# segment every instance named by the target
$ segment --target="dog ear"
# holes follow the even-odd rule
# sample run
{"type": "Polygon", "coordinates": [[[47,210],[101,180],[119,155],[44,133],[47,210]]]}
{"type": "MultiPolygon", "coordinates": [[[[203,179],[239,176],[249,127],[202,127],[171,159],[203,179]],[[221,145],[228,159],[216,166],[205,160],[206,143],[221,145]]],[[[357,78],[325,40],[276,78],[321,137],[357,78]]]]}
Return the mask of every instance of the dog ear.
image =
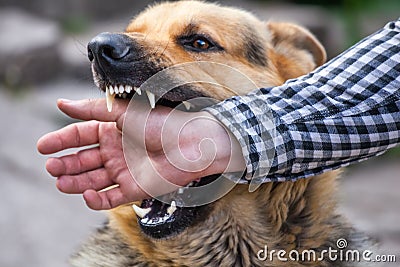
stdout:
{"type": "Polygon", "coordinates": [[[268,31],[270,32],[273,49],[277,58],[278,70],[282,70],[286,79],[293,78],[311,71],[316,67],[322,65],[326,60],[326,53],[323,47],[313,34],[303,27],[291,23],[277,22],[268,22],[267,25],[268,31]]]}

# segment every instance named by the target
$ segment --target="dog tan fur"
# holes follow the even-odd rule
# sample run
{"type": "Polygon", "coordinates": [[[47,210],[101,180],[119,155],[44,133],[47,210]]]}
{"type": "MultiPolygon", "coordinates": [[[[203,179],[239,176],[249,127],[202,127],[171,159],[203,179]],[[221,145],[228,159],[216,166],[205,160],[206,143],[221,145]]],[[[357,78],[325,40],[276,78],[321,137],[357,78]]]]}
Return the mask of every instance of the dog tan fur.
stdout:
{"type": "MultiPolygon", "coordinates": [[[[342,237],[348,240],[350,248],[362,249],[365,239],[344,222],[341,216],[336,213],[335,188],[339,172],[335,171],[315,177],[294,182],[274,183],[263,184],[255,193],[249,193],[246,185],[237,185],[229,194],[208,206],[210,213],[199,222],[189,227],[183,232],[167,239],[155,240],[143,234],[137,222],[137,218],[130,205],[122,206],[111,211],[109,217],[109,222],[86,242],[83,247],[71,260],[74,266],[267,266],[346,266],[345,263],[330,262],[327,258],[317,262],[302,262],[262,261],[257,258],[257,252],[267,245],[269,249],[282,249],[288,251],[295,249],[300,252],[307,249],[320,251],[329,247],[336,248],[335,241],[342,237]]],[[[312,34],[302,27],[289,23],[272,22],[264,23],[245,11],[196,1],[182,1],[170,3],[163,3],[149,8],[131,21],[124,34],[135,40],[143,50],[147,51],[146,56],[163,68],[186,62],[207,61],[223,63],[238,69],[249,77],[260,87],[267,87],[282,84],[285,80],[303,75],[324,63],[326,58],[324,49],[312,34]],[[212,53],[190,53],[183,49],[175,40],[181,35],[199,33],[209,36],[222,47],[223,51],[212,53]]],[[[206,86],[197,86],[196,90],[220,100],[233,96],[233,92],[222,88],[217,90],[206,86]]],[[[248,88],[242,88],[239,94],[248,94],[248,88]]],[[[215,75],[217,80],[222,78],[215,75]]]]}

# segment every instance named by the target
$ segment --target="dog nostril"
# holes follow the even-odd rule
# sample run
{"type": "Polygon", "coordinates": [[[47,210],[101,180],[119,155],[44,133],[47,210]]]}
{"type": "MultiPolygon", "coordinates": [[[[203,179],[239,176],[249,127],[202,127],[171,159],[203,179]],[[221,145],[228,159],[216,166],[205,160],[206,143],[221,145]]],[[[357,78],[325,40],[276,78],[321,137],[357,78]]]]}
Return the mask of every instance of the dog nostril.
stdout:
{"type": "Polygon", "coordinates": [[[104,46],[102,50],[102,54],[106,57],[110,58],[114,60],[119,60],[125,57],[129,52],[129,47],[125,46],[124,47],[118,46],[104,46]]]}
{"type": "Polygon", "coordinates": [[[88,57],[91,62],[94,60],[94,56],[92,51],[89,47],[88,50],[88,57]]]}

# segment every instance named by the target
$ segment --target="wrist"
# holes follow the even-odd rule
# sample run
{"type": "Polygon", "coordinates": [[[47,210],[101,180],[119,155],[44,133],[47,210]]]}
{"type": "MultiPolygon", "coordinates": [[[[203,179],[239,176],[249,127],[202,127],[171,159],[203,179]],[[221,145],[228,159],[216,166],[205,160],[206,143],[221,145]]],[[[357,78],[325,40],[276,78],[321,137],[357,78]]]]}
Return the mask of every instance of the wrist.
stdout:
{"type": "Polygon", "coordinates": [[[244,171],[246,167],[240,144],[231,132],[219,121],[212,115],[205,111],[202,112],[190,113],[192,118],[188,126],[193,127],[193,133],[198,141],[200,141],[200,148],[202,140],[207,141],[208,144],[203,146],[202,153],[205,161],[209,162],[209,165],[202,171],[201,176],[205,176],[222,173],[244,171]]]}

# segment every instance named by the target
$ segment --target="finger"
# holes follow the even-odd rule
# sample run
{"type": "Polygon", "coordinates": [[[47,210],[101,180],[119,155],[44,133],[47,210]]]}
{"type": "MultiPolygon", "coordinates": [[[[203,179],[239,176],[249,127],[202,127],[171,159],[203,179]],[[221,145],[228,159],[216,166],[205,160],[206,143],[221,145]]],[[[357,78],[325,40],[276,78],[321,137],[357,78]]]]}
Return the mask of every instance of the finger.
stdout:
{"type": "Polygon", "coordinates": [[[129,101],[120,99],[115,99],[113,106],[112,112],[107,111],[106,103],[105,99],[87,99],[74,101],[70,100],[60,99],[57,102],[59,109],[71,117],[82,120],[96,120],[106,122],[117,122],[122,130],[123,116],[127,108],[129,101]]]}
{"type": "Polygon", "coordinates": [[[83,196],[86,203],[88,207],[94,210],[108,210],[133,201],[126,198],[119,187],[113,188],[109,190],[100,192],[96,192],[95,190],[88,190],[84,192],[83,196]]]}
{"type": "Polygon", "coordinates": [[[45,154],[50,154],[58,152],[69,148],[80,147],[99,143],[99,134],[98,136],[99,126],[100,122],[94,121],[90,121],[88,122],[81,122],[72,124],[65,127],[57,131],[52,132],[45,135],[38,140],[37,144],[37,148],[40,153],[45,154]]]}
{"type": "Polygon", "coordinates": [[[101,190],[113,185],[115,184],[109,176],[104,168],[100,168],[92,171],[83,173],[78,175],[64,175],[58,178],[56,184],[57,187],[61,192],[69,194],[80,194],[90,189],[96,190],[101,190]]]}
{"type": "Polygon", "coordinates": [[[100,153],[100,149],[97,147],[93,148],[82,150],[74,154],[69,155],[58,158],[49,158],[46,163],[46,169],[51,175],[55,177],[59,177],[63,175],[74,175],[85,172],[100,168],[103,165],[100,153]]]}
{"type": "Polygon", "coordinates": [[[150,197],[144,191],[139,188],[137,184],[135,184],[133,179],[125,179],[123,183],[119,184],[119,186],[105,191],[97,192],[94,190],[88,190],[83,193],[84,198],[88,207],[94,210],[105,210],[115,208],[121,205],[140,200],[150,197]]]}

